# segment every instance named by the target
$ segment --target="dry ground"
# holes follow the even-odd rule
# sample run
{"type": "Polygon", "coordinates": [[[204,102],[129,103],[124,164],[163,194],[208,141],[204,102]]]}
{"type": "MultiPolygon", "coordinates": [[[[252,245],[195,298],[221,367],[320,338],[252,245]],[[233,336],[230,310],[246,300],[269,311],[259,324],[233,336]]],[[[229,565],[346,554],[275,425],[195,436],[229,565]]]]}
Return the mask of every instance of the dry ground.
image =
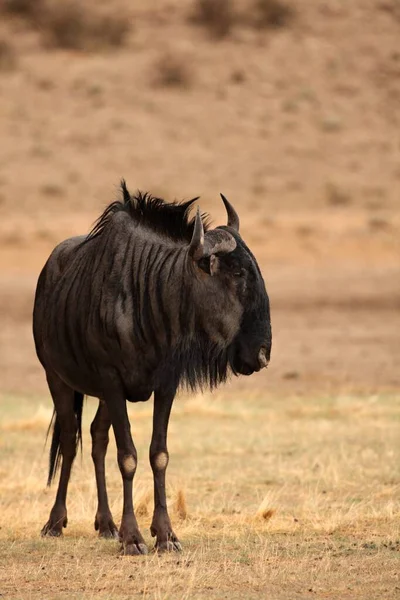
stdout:
{"type": "MultiPolygon", "coordinates": [[[[23,16],[3,12],[4,0],[0,4],[0,597],[13,598],[266,598],[394,598],[399,596],[400,450],[400,145],[400,15],[396,0],[295,1],[296,16],[281,29],[254,27],[251,0],[236,0],[241,16],[226,36],[218,40],[188,18],[195,3],[164,0],[135,4],[124,0],[85,3],[89,8],[126,16],[130,26],[121,46],[87,51],[49,47],[42,29],[23,16]],[[260,261],[271,299],[274,343],[270,370],[252,377],[237,379],[213,396],[178,399],[171,422],[169,475],[171,506],[182,493],[187,501],[187,518],[171,511],[185,550],[181,556],[118,558],[118,543],[98,541],[92,526],[95,508],[94,479],[90,462],[88,425],[96,407],[92,399],[87,401],[83,460],[75,465],[69,504],[70,523],[63,540],[41,540],[38,534],[52,504],[54,490],[45,490],[47,455],[42,449],[51,406],[42,371],[34,354],[30,323],[33,295],[38,274],[52,247],[67,235],[85,232],[114,194],[119,177],[125,176],[131,188],[148,189],[169,199],[202,195],[201,206],[218,223],[225,218],[217,193],[223,190],[240,212],[243,235],[260,261]]],[[[140,457],[136,495],[146,536],[151,516],[151,481],[147,458],[151,404],[131,408],[133,430],[140,457]]],[[[121,485],[112,445],[108,457],[110,494],[116,517],[121,513],[121,485]]]]}
{"type": "MultiPolygon", "coordinates": [[[[400,419],[400,397],[385,395],[362,397],[351,396],[272,399],[255,390],[244,396],[231,389],[220,395],[177,400],[170,430],[169,490],[174,525],[184,545],[184,553],[170,556],[118,557],[118,543],[99,540],[92,526],[96,505],[95,487],[89,450],[88,423],[95,410],[95,401],[87,401],[83,460],[77,460],[70,491],[69,524],[63,540],[40,539],[39,532],[51,506],[54,492],[44,488],[47,453],[42,453],[44,433],[51,413],[47,401],[4,396],[2,400],[0,479],[1,507],[0,554],[0,591],[5,598],[255,598],[398,598],[400,591],[400,450],[398,442],[400,419]],[[187,516],[182,519],[182,502],[176,505],[178,493],[186,498],[187,516]]],[[[140,506],[140,523],[147,540],[152,544],[148,531],[151,515],[151,480],[146,451],[150,436],[151,406],[143,405],[131,410],[132,427],[141,460],[137,472],[136,504],[140,506]]],[[[121,510],[121,488],[113,443],[108,458],[108,477],[112,509],[119,519],[121,510]]]]}

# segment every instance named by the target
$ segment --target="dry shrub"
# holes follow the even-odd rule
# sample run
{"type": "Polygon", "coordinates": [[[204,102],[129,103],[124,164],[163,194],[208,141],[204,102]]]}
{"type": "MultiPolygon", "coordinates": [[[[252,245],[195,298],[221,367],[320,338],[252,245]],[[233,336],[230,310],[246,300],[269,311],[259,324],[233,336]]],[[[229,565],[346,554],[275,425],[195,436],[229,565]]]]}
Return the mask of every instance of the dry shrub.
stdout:
{"type": "Polygon", "coordinates": [[[218,39],[225,37],[230,33],[235,19],[234,10],[232,0],[196,0],[194,10],[191,16],[191,21],[202,26],[207,29],[211,36],[218,39]]]}
{"type": "Polygon", "coordinates": [[[387,219],[378,217],[373,217],[368,220],[368,224],[370,229],[376,231],[387,231],[391,229],[391,224],[387,219]]]}
{"type": "Polygon", "coordinates": [[[345,206],[351,204],[351,198],[348,192],[343,189],[334,183],[331,182],[326,185],[326,195],[327,203],[332,206],[345,206]]]}
{"type": "Polygon", "coordinates": [[[104,48],[117,47],[123,45],[130,29],[130,23],[126,17],[107,14],[99,14],[90,10],[82,4],[75,2],[62,2],[49,5],[43,16],[41,26],[46,42],[51,46],[65,49],[82,50],[98,50],[104,48]]]}
{"type": "Polygon", "coordinates": [[[392,16],[395,20],[400,21],[400,2],[397,0],[387,0],[381,2],[377,5],[379,9],[386,12],[392,16]]]}
{"type": "Polygon", "coordinates": [[[187,63],[183,57],[171,54],[167,54],[157,61],[155,67],[155,84],[162,87],[188,87],[191,82],[191,75],[187,63]]]}
{"type": "Polygon", "coordinates": [[[39,30],[47,46],[68,49],[89,51],[122,46],[125,42],[131,26],[129,19],[123,15],[106,14],[92,9],[77,0],[3,0],[0,11],[9,16],[15,16],[23,18],[32,27],[39,30]]]}
{"type": "Polygon", "coordinates": [[[270,28],[275,29],[282,28],[288,25],[294,16],[294,8],[282,0],[256,0],[255,5],[255,18],[254,23],[259,28],[270,28]]]}
{"type": "Polygon", "coordinates": [[[17,64],[17,59],[15,51],[12,45],[5,39],[0,39],[0,71],[11,71],[15,69],[17,64]]]}
{"type": "Polygon", "coordinates": [[[2,11],[11,15],[15,15],[29,19],[35,18],[37,14],[43,10],[44,4],[44,0],[3,0],[0,6],[2,11]]]}

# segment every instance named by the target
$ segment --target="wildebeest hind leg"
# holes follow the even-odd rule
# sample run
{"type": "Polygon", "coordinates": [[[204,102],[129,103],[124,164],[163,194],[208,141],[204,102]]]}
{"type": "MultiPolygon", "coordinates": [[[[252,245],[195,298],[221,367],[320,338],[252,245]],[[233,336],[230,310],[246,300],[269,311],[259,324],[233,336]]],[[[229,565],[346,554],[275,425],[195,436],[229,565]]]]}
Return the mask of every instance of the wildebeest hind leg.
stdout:
{"type": "Polygon", "coordinates": [[[105,396],[105,401],[107,405],[115,435],[118,452],[118,463],[122,477],[123,483],[123,512],[119,534],[119,538],[122,544],[122,550],[124,555],[131,555],[148,554],[148,549],[140,532],[134,512],[132,495],[133,489],[133,479],[136,471],[137,461],[137,453],[130,432],[130,427],[125,398],[121,393],[118,395],[112,394],[105,396]]]}
{"type": "Polygon", "coordinates": [[[50,464],[49,483],[50,483],[57,467],[56,453],[62,457],[62,464],[60,478],[55,502],[50,513],[49,519],[42,529],[41,536],[58,536],[62,535],[62,529],[67,526],[67,516],[66,501],[67,491],[71,470],[72,464],[76,454],[76,449],[78,426],[76,415],[74,411],[74,401],[75,395],[74,391],[69,387],[55,374],[47,372],[47,380],[52,396],[56,413],[56,418],[54,426],[51,454],[50,464]]]}
{"type": "Polygon", "coordinates": [[[105,458],[109,441],[109,429],[111,425],[111,421],[106,403],[100,401],[96,415],[91,425],[92,447],[92,457],[94,464],[97,486],[98,506],[95,518],[95,529],[99,531],[100,536],[106,538],[118,538],[118,531],[113,519],[109,506],[106,486],[105,469],[105,458]]]}
{"type": "Polygon", "coordinates": [[[153,537],[156,536],[156,540],[155,549],[159,551],[180,551],[182,547],[177,537],[173,531],[167,509],[165,483],[165,476],[169,458],[167,447],[167,431],[170,413],[175,393],[175,389],[167,391],[156,390],[154,396],[153,433],[150,448],[150,461],[153,472],[154,484],[154,500],[155,504],[153,517],[150,530],[153,537]]]}

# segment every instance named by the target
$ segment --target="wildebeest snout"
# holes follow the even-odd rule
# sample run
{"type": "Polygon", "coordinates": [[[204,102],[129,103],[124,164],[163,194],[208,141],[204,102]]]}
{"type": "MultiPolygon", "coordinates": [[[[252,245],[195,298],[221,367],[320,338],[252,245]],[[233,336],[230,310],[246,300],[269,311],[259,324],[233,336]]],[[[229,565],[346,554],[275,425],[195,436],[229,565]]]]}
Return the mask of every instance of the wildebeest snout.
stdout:
{"type": "Polygon", "coordinates": [[[265,346],[262,346],[258,354],[258,358],[260,369],[268,367],[269,361],[269,356],[267,359],[267,350],[265,346]]]}
{"type": "Polygon", "coordinates": [[[268,345],[265,345],[252,347],[241,343],[238,348],[233,363],[233,367],[236,372],[245,375],[250,375],[255,372],[257,372],[268,366],[270,357],[270,349],[268,345]]]}

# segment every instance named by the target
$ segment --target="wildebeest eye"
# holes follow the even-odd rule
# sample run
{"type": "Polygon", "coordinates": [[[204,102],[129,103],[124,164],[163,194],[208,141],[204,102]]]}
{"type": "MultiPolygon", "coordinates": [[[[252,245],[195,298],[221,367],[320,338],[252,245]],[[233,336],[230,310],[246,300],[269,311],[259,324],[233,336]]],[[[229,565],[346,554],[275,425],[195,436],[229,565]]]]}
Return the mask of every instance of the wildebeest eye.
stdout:
{"type": "Polygon", "coordinates": [[[210,258],[208,257],[203,257],[203,258],[199,260],[198,264],[199,266],[202,270],[210,275],[210,258]]]}

